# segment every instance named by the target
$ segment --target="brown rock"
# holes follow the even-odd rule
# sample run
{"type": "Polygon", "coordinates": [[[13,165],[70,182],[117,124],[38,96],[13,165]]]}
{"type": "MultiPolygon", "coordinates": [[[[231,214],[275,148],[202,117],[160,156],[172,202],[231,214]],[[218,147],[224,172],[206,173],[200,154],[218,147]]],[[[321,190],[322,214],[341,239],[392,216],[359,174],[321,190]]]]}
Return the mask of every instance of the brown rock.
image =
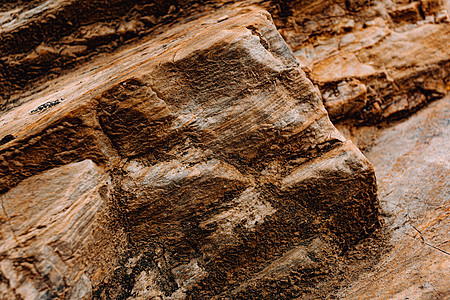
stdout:
{"type": "Polygon", "coordinates": [[[66,56],[69,57],[74,58],[81,55],[85,53],[87,49],[87,46],[85,45],[73,45],[71,46],[66,46],[61,50],[60,55],[64,57],[66,56]]]}
{"type": "Polygon", "coordinates": [[[328,99],[324,99],[325,105],[333,119],[355,118],[370,123],[376,123],[381,120],[401,117],[415,111],[430,101],[442,97],[447,92],[449,47],[443,45],[448,44],[448,27],[443,24],[421,24],[399,32],[391,32],[380,18],[365,23],[368,28],[331,38],[314,47],[310,45],[295,52],[303,67],[312,70],[307,74],[320,88],[322,95],[326,96],[336,94],[336,84],[345,79],[357,79],[369,88],[366,104],[358,107],[360,114],[347,114],[345,109],[340,116],[335,106],[326,104],[328,99]]]}
{"type": "Polygon", "coordinates": [[[399,23],[405,22],[414,23],[421,19],[420,13],[419,10],[420,2],[413,2],[409,4],[399,5],[389,12],[389,14],[394,22],[399,23]]]}
{"type": "Polygon", "coordinates": [[[132,20],[132,21],[122,23],[117,30],[117,34],[124,36],[125,35],[134,35],[138,33],[139,31],[144,29],[144,24],[136,20],[132,20]]]}
{"type": "Polygon", "coordinates": [[[322,95],[324,100],[324,104],[329,114],[331,119],[336,119],[348,117],[362,109],[365,105],[367,101],[367,90],[366,86],[357,80],[355,79],[349,82],[344,81],[339,83],[333,93],[329,90],[322,95]]]}
{"type": "Polygon", "coordinates": [[[82,162],[68,165],[48,171],[22,181],[18,186],[1,196],[2,206],[2,218],[1,233],[2,243],[0,249],[1,256],[0,269],[3,277],[7,281],[2,281],[3,287],[0,292],[1,298],[7,298],[11,293],[26,299],[33,299],[66,295],[70,299],[90,299],[92,295],[92,285],[101,278],[110,272],[121,246],[125,241],[124,232],[119,228],[112,228],[108,220],[107,200],[102,192],[108,176],[91,161],[87,160],[82,162]]]}
{"type": "Polygon", "coordinates": [[[311,76],[313,80],[319,83],[323,83],[337,81],[350,78],[364,78],[373,75],[377,72],[372,66],[365,64],[361,63],[356,56],[352,53],[340,53],[339,55],[333,56],[318,63],[314,65],[313,72],[312,70],[311,76]]]}
{"type": "Polygon", "coordinates": [[[428,15],[436,13],[441,10],[444,4],[442,0],[420,0],[421,6],[424,12],[428,15]]]}
{"type": "Polygon", "coordinates": [[[252,285],[266,282],[272,276],[285,285],[283,268],[310,268],[319,271],[337,253],[356,243],[379,226],[374,172],[370,164],[353,144],[345,139],[332,125],[314,86],[306,77],[265,11],[247,11],[232,10],[224,16],[223,12],[178,26],[146,42],[101,59],[55,82],[0,118],[1,136],[13,135],[15,139],[0,146],[0,154],[8,164],[0,167],[2,197],[23,199],[18,201],[5,200],[5,219],[16,218],[2,224],[5,254],[1,267],[2,277],[6,279],[4,295],[21,294],[33,299],[42,294],[79,298],[92,296],[97,298],[178,297],[209,298],[221,295],[253,294],[252,285]],[[30,253],[26,272],[15,263],[26,250],[30,253]],[[39,182],[46,182],[45,190],[32,196],[26,196],[39,182]],[[320,264],[311,264],[304,253],[320,253],[320,264]],[[86,185],[90,187],[80,196],[76,193],[86,185]],[[26,240],[27,232],[34,232],[33,239],[26,240]],[[33,265],[43,276],[33,275],[33,265]],[[33,209],[40,210],[33,222],[33,209]],[[54,210],[59,219],[51,220],[54,210]],[[30,211],[25,206],[36,202],[30,211]],[[325,251],[315,251],[323,244],[325,251]]]}
{"type": "Polygon", "coordinates": [[[58,54],[55,48],[52,47],[44,44],[41,44],[31,53],[25,57],[22,61],[22,62],[27,64],[34,63],[46,63],[56,58],[58,54]]]}
{"type": "Polygon", "coordinates": [[[436,13],[435,17],[436,23],[450,23],[450,18],[448,14],[447,10],[442,10],[437,13],[436,13]]]}

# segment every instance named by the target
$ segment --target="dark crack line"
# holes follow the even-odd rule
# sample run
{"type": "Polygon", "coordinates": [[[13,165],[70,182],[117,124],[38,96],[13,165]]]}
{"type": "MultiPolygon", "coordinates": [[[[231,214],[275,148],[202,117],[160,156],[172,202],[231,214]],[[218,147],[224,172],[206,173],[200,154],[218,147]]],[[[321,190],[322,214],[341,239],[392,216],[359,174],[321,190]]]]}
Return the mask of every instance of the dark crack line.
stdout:
{"type": "Polygon", "coordinates": [[[440,248],[433,245],[425,241],[425,240],[420,230],[417,229],[414,225],[410,224],[410,226],[418,232],[421,240],[422,242],[423,243],[428,246],[441,252],[445,254],[450,256],[450,253],[445,251],[446,250],[440,249],[440,248]]]}

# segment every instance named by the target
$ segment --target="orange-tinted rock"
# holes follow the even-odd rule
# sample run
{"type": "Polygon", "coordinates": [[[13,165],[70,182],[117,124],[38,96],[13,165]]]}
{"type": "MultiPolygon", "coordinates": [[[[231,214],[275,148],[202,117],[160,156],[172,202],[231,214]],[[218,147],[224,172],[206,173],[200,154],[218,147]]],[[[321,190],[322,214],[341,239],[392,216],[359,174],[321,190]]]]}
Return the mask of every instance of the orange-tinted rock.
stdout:
{"type": "Polygon", "coordinates": [[[365,105],[367,101],[367,90],[366,86],[357,80],[353,80],[348,82],[344,81],[340,82],[334,90],[328,90],[322,95],[324,100],[324,105],[328,112],[331,119],[337,119],[350,116],[361,110],[365,105]]]}
{"type": "Polygon", "coordinates": [[[111,222],[108,209],[108,201],[104,192],[107,176],[101,168],[95,166],[92,161],[87,160],[82,162],[71,164],[45,172],[22,181],[19,185],[1,196],[2,206],[2,224],[0,228],[2,242],[0,248],[1,257],[0,266],[2,277],[7,280],[2,282],[1,297],[7,300],[12,294],[27,299],[39,299],[65,295],[71,299],[92,299],[92,284],[111,272],[121,248],[126,243],[124,231],[119,227],[114,227],[115,220],[111,222]]]}
{"type": "Polygon", "coordinates": [[[337,84],[355,78],[368,87],[367,102],[357,113],[349,114],[344,113],[336,118],[336,111],[330,111],[333,118],[341,120],[350,119],[359,123],[374,124],[408,115],[432,101],[443,97],[448,90],[449,48],[448,28],[445,24],[448,5],[441,1],[397,1],[393,3],[384,3],[377,1],[362,4],[356,18],[348,11],[342,11],[334,17],[327,14],[326,1],[317,0],[300,9],[296,3],[289,5],[294,9],[293,14],[294,25],[286,21],[281,31],[294,49],[297,58],[312,80],[319,88],[323,95],[333,93],[337,84]],[[342,30],[342,26],[350,16],[355,23],[350,30],[342,30]],[[319,19],[324,27],[310,28],[306,25],[319,19]],[[433,81],[427,88],[423,88],[425,81],[433,81]]]}
{"type": "MultiPolygon", "coordinates": [[[[151,40],[124,49],[113,56],[101,58],[68,76],[55,80],[47,88],[21,100],[20,105],[0,117],[1,137],[14,136],[1,145],[0,186],[3,196],[22,195],[23,199],[14,206],[11,201],[4,217],[7,221],[11,215],[32,214],[22,203],[36,202],[35,208],[42,206],[43,223],[30,224],[26,229],[32,231],[50,222],[47,215],[49,199],[58,198],[52,203],[61,203],[62,214],[74,210],[78,223],[67,229],[73,244],[65,247],[68,253],[89,249],[82,262],[62,256],[54,267],[42,266],[49,280],[36,278],[15,267],[13,258],[4,261],[2,272],[7,281],[4,295],[30,293],[32,300],[42,294],[59,294],[113,299],[152,296],[207,298],[252,292],[251,284],[260,283],[282,268],[322,267],[330,256],[356,243],[379,226],[374,171],[367,159],[334,128],[313,85],[299,67],[296,59],[277,31],[269,14],[262,10],[235,9],[176,26],[151,40]],[[91,184],[92,199],[72,196],[63,189],[91,184]],[[29,198],[25,192],[41,181],[47,181],[48,196],[43,192],[29,198]],[[311,265],[304,255],[315,251],[320,254],[321,264],[311,265]],[[108,226],[90,221],[107,216],[108,226]],[[235,286],[248,280],[252,283],[237,290],[235,286]],[[328,245],[323,252],[314,250],[321,243],[328,245]],[[103,235],[108,243],[95,244],[103,235]],[[90,204],[97,208],[84,215],[90,204]],[[67,184],[60,172],[68,175],[67,184]],[[74,276],[80,286],[71,283],[74,276]]],[[[52,257],[62,247],[59,243],[47,245],[47,235],[40,234],[28,244],[11,244],[15,252],[33,248],[33,257],[52,257]]],[[[56,228],[48,231],[68,243],[58,232],[71,223],[60,216],[56,228]]],[[[111,38],[110,31],[98,30],[96,37],[111,38]]],[[[40,260],[32,258],[30,263],[39,266],[40,260]]],[[[5,232],[9,244],[16,240],[5,232]]],[[[3,223],[6,232],[10,221],[3,223]]]]}
{"type": "Polygon", "coordinates": [[[419,10],[420,2],[414,2],[409,4],[399,5],[392,9],[389,13],[394,22],[398,23],[407,22],[411,23],[415,23],[421,19],[421,16],[419,10]]]}

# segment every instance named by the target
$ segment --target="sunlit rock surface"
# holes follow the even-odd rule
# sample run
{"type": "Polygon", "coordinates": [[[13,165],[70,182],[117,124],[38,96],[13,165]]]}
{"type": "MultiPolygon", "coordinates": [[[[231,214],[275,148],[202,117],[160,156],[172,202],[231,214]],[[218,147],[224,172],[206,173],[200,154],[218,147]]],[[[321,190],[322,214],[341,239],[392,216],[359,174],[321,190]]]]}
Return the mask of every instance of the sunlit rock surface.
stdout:
{"type": "MultiPolygon", "coordinates": [[[[263,10],[234,11],[235,16],[217,14],[179,26],[145,43],[125,49],[112,56],[98,60],[71,74],[55,81],[51,87],[22,100],[23,104],[0,116],[1,137],[8,137],[0,147],[3,212],[2,285],[5,295],[21,295],[28,299],[56,296],[74,299],[89,297],[108,299],[161,297],[169,299],[198,298],[204,299],[218,296],[263,297],[255,287],[275,278],[285,278],[291,270],[306,268],[319,271],[331,256],[350,247],[379,227],[374,168],[354,145],[334,128],[315,88],[298,66],[298,62],[277,31],[269,14],[263,10]],[[30,271],[17,262],[26,257],[30,271]]],[[[264,292],[275,296],[281,287],[276,285],[264,292]]]]}
{"type": "Polygon", "coordinates": [[[353,299],[357,298],[368,299],[447,299],[450,295],[450,284],[448,280],[450,273],[450,246],[449,242],[450,232],[450,190],[448,178],[450,174],[449,153],[450,130],[449,126],[450,110],[450,98],[448,97],[432,104],[406,121],[383,132],[377,139],[374,146],[366,155],[374,164],[378,176],[380,201],[386,225],[392,233],[391,242],[394,248],[367,274],[362,274],[357,282],[340,292],[339,297],[343,299],[353,299]]]}
{"type": "Polygon", "coordinates": [[[104,1],[6,1],[0,4],[0,250],[0,299],[52,299],[333,299],[447,299],[448,295],[448,176],[447,155],[448,100],[441,100],[449,91],[449,2],[440,0],[400,1],[383,0],[245,1],[104,1]],[[365,150],[377,173],[383,225],[378,225],[375,176],[371,165],[353,144],[365,150]],[[403,123],[393,122],[412,114],[433,101],[437,101],[403,123]]]}

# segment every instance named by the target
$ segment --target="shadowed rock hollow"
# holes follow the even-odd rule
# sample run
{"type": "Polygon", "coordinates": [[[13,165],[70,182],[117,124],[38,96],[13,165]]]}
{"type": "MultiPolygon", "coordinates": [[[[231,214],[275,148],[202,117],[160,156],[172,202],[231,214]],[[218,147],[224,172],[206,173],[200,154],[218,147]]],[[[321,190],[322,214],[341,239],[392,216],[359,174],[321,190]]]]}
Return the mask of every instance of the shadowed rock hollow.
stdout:
{"type": "Polygon", "coordinates": [[[313,284],[307,274],[327,274],[336,262],[336,256],[358,242],[379,227],[375,174],[372,166],[356,147],[339,133],[332,124],[316,90],[279,34],[267,12],[247,8],[214,14],[178,26],[137,46],[124,49],[112,56],[98,59],[21,101],[21,105],[0,116],[1,137],[8,137],[0,147],[0,183],[2,210],[0,261],[2,298],[44,299],[57,297],[71,299],[124,299],[129,298],[150,299],[273,298],[290,298],[303,295],[302,288],[313,284]],[[299,274],[293,282],[292,272],[299,274]]]}

